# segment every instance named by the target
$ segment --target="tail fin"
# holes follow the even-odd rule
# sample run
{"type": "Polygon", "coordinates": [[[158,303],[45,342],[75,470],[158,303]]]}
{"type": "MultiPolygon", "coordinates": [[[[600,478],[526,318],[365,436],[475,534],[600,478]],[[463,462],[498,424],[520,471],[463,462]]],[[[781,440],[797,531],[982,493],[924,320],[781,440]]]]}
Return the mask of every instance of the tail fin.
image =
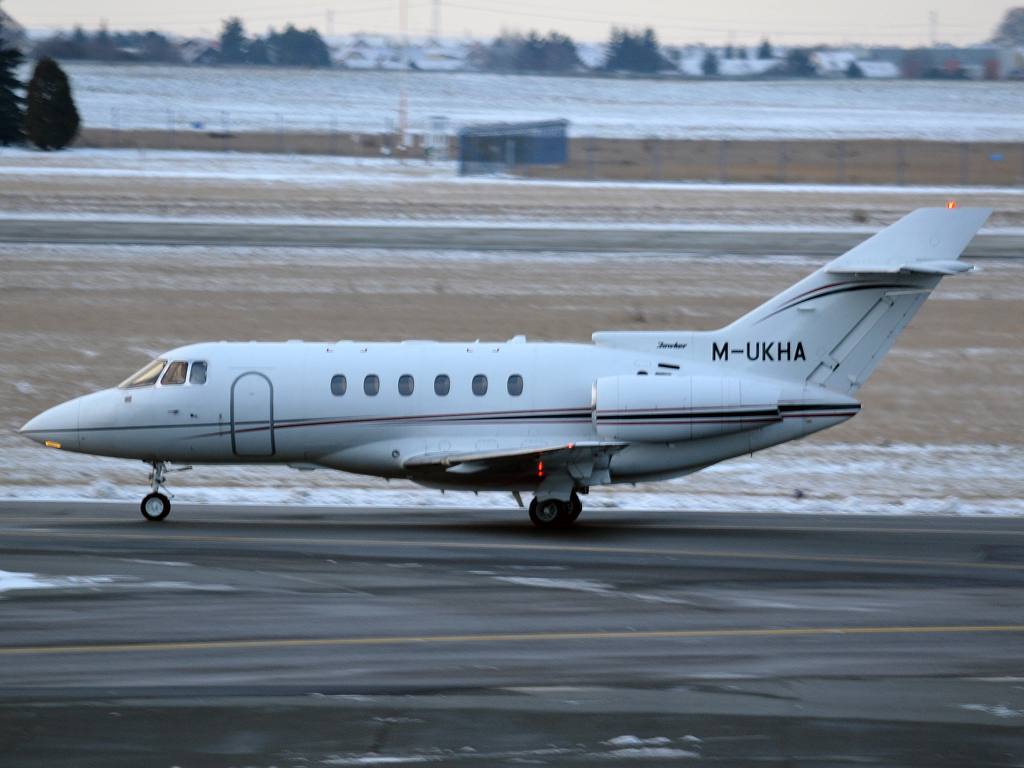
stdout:
{"type": "Polygon", "coordinates": [[[710,359],[731,360],[729,368],[744,368],[760,375],[819,384],[851,395],[862,385],[944,275],[961,273],[972,268],[957,259],[993,210],[979,209],[918,209],[720,331],[705,334],[710,359]]]}

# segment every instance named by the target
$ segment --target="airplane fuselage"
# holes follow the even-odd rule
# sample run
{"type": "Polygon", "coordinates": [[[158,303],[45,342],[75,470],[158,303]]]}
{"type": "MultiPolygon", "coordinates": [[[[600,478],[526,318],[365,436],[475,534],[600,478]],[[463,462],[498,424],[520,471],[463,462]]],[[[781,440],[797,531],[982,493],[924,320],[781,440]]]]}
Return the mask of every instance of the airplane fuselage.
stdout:
{"type": "MultiPolygon", "coordinates": [[[[284,463],[310,468],[316,466],[390,478],[407,478],[435,487],[533,491],[538,483],[530,478],[496,478],[488,474],[419,471],[406,465],[409,458],[438,453],[494,452],[598,440],[594,396],[595,381],[609,377],[724,376],[724,365],[694,363],[672,349],[660,354],[568,343],[527,343],[515,340],[504,343],[359,343],[214,343],[190,345],[165,353],[162,360],[207,364],[205,382],[107,389],[53,408],[53,430],[43,417],[29,431],[67,450],[116,457],[180,463],[284,463]]],[[[821,388],[770,381],[779,390],[779,416],[749,429],[723,434],[703,433],[702,439],[634,442],[611,458],[607,482],[631,482],[677,476],[829,427],[853,416],[860,406],[852,399],[821,388]]]]}

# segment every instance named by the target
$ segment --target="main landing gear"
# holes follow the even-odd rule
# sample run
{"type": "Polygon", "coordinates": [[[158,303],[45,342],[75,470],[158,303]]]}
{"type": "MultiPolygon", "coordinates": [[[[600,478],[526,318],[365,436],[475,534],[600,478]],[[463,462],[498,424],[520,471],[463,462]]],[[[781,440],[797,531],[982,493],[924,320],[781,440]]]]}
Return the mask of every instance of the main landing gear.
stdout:
{"type": "Polygon", "coordinates": [[[160,491],[164,486],[164,477],[167,472],[190,470],[191,466],[173,469],[168,468],[166,463],[162,461],[151,462],[153,468],[149,476],[152,492],[145,496],[141,503],[141,513],[149,522],[156,522],[164,520],[170,514],[171,506],[169,497],[160,491]]]}
{"type": "Polygon", "coordinates": [[[545,529],[565,527],[573,523],[579,516],[582,511],[582,503],[575,490],[567,501],[551,497],[539,501],[536,497],[530,502],[529,512],[531,521],[539,528],[545,529]]]}

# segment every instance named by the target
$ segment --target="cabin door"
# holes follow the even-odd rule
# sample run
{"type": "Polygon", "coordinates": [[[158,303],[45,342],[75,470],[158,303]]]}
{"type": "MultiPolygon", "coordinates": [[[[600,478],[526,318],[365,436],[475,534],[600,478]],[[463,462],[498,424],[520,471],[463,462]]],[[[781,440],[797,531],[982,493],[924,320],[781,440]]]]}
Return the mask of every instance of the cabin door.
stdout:
{"type": "Polygon", "coordinates": [[[234,454],[240,457],[265,457],[274,455],[275,451],[273,409],[273,388],[269,379],[261,373],[245,373],[237,379],[232,386],[231,395],[231,425],[232,447],[234,454]]]}

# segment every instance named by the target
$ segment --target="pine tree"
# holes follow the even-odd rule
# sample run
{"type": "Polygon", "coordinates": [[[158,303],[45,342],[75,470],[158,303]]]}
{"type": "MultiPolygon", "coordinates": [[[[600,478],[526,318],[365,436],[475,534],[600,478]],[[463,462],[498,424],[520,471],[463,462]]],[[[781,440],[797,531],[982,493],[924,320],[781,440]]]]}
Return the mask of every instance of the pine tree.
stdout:
{"type": "Polygon", "coordinates": [[[607,52],[604,68],[610,71],[630,71],[640,73],[654,73],[670,66],[661,55],[654,31],[649,28],[642,34],[638,33],[634,34],[625,29],[613,28],[607,48],[607,52]]]}
{"type": "MultiPolygon", "coordinates": [[[[22,60],[22,54],[17,48],[5,47],[0,37],[0,145],[5,146],[24,143],[25,138],[23,130],[24,117],[22,107],[24,99],[18,92],[23,87],[16,77],[16,70],[22,60]]],[[[3,30],[2,19],[0,19],[0,35],[3,30]]]]}
{"type": "Polygon", "coordinates": [[[707,51],[702,61],[701,66],[702,71],[705,76],[715,76],[719,74],[719,65],[718,58],[713,51],[707,51]]]}
{"type": "Polygon", "coordinates": [[[224,21],[221,37],[220,55],[219,59],[221,63],[241,63],[245,61],[245,53],[246,41],[243,24],[239,17],[233,17],[224,21]]]}
{"type": "Polygon", "coordinates": [[[1016,7],[1006,11],[993,39],[994,42],[1004,45],[1020,45],[1024,44],[1024,7],[1016,7]]]}
{"type": "Polygon", "coordinates": [[[79,116],[73,100],[69,83],[65,74],[53,59],[43,58],[37,64],[27,89],[25,123],[26,131],[31,142],[41,149],[50,150],[64,148],[75,136],[79,126],[79,116]]]}

